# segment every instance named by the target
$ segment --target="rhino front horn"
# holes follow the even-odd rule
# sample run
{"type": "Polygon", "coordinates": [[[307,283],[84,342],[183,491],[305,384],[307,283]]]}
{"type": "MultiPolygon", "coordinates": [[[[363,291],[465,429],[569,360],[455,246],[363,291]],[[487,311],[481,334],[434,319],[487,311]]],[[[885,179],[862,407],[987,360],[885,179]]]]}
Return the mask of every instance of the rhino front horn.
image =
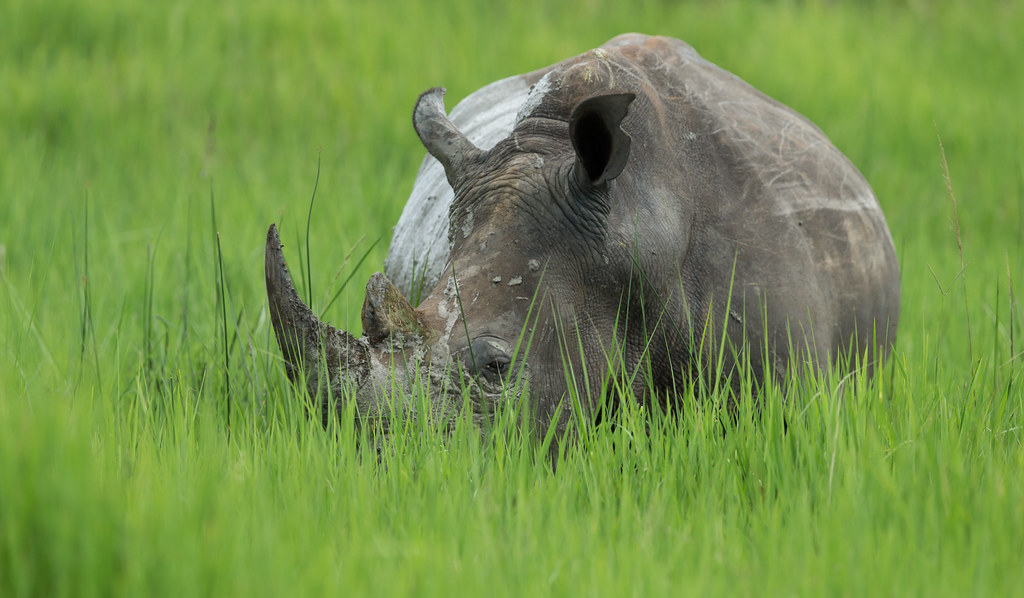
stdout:
{"type": "Polygon", "coordinates": [[[454,125],[447,117],[444,105],[445,88],[433,88],[422,93],[419,97],[414,110],[413,117],[414,128],[428,152],[442,164],[450,184],[455,188],[455,181],[463,171],[463,167],[467,160],[480,152],[454,125]]]}
{"type": "Polygon", "coordinates": [[[271,320],[278,343],[282,351],[289,379],[296,384],[304,380],[310,396],[318,399],[325,423],[332,397],[335,402],[343,396],[346,388],[361,385],[368,375],[368,356],[363,345],[349,334],[319,320],[298,295],[284,259],[276,226],[272,224],[268,230],[265,253],[265,273],[271,320]]]}

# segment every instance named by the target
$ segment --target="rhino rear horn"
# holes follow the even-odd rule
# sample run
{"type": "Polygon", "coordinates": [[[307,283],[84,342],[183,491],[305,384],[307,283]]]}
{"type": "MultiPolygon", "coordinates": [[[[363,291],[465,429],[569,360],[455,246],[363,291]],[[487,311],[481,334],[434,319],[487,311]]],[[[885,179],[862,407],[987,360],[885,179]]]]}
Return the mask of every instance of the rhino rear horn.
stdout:
{"type": "Polygon", "coordinates": [[[450,184],[455,188],[455,182],[461,175],[466,161],[481,152],[454,125],[447,117],[444,105],[444,96],[446,92],[444,88],[433,88],[421,93],[414,109],[413,120],[414,127],[423,144],[431,155],[435,157],[443,166],[450,184]]]}
{"type": "Polygon", "coordinates": [[[573,110],[569,127],[571,140],[577,157],[576,172],[579,179],[592,185],[600,185],[613,179],[621,173],[628,160],[631,141],[630,137],[620,126],[628,111],[628,107],[636,96],[631,93],[595,95],[582,101],[573,110]]]}
{"type": "Polygon", "coordinates": [[[361,315],[364,333],[371,344],[381,343],[386,339],[396,337],[394,340],[410,341],[421,340],[428,336],[427,329],[420,321],[411,305],[400,291],[383,273],[378,272],[371,276],[366,288],[366,293],[361,315]]]}
{"type": "Polygon", "coordinates": [[[347,385],[360,385],[368,374],[368,356],[360,344],[349,334],[319,320],[298,295],[284,259],[276,226],[272,224],[268,230],[265,253],[265,275],[271,320],[278,343],[282,351],[289,379],[294,383],[305,381],[310,397],[318,398],[325,423],[329,403],[328,398],[332,393],[335,401],[341,397],[347,385]]]}

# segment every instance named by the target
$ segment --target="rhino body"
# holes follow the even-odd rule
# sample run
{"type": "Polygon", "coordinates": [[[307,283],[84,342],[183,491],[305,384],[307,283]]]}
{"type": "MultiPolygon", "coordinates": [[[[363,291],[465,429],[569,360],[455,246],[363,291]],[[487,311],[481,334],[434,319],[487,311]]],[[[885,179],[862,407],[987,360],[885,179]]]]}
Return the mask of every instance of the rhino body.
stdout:
{"type": "Polygon", "coordinates": [[[732,388],[826,370],[838,360],[859,362],[869,369],[886,356],[895,337],[900,299],[899,271],[893,244],[878,202],[864,178],[813,123],[706,60],[680,40],[628,34],[594,50],[539,71],[498,81],[469,96],[447,117],[440,88],[423,93],[414,109],[414,127],[429,152],[395,232],[385,270],[370,279],[362,314],[364,335],[358,338],[318,321],[294,292],[273,226],[268,236],[266,272],[272,319],[291,379],[305,382],[326,413],[353,399],[361,419],[378,420],[393,408],[450,422],[466,407],[480,420],[500,406],[527,398],[534,422],[564,431],[575,417],[591,418],[616,387],[641,400],[670,401],[693,381],[732,388]],[[427,405],[404,399],[416,383],[426,388],[427,405]],[[407,298],[425,297],[415,309],[407,298]]]}

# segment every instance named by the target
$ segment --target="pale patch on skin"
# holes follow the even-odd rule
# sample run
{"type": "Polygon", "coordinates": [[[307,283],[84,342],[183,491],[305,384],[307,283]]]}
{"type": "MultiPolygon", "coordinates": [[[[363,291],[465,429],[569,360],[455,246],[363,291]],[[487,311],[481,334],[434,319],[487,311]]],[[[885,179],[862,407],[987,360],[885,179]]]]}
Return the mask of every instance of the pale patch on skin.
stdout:
{"type": "Polygon", "coordinates": [[[455,325],[459,317],[458,303],[457,296],[455,289],[455,282],[454,277],[449,276],[443,295],[445,301],[439,301],[437,305],[438,315],[445,323],[445,327],[443,337],[446,339],[450,338],[455,325]]]}
{"type": "Polygon", "coordinates": [[[774,214],[780,216],[786,216],[803,212],[813,212],[824,210],[843,212],[863,212],[875,206],[874,196],[861,194],[856,196],[839,199],[832,197],[791,196],[785,201],[778,202],[774,214]]]}
{"type": "Polygon", "coordinates": [[[523,120],[529,116],[536,108],[542,104],[547,94],[555,88],[554,79],[555,70],[543,76],[531,89],[529,94],[516,115],[515,122],[516,126],[523,120]]]}

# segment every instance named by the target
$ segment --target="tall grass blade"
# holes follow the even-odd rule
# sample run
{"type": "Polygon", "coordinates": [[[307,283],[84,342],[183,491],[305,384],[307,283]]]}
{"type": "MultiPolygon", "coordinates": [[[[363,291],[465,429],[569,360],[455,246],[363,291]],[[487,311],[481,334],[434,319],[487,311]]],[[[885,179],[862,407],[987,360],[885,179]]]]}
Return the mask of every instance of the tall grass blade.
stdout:
{"type": "Polygon", "coordinates": [[[942,161],[944,183],[952,204],[953,224],[960,262],[960,273],[964,299],[964,313],[967,332],[968,349],[970,362],[974,365],[973,336],[971,327],[966,278],[966,268],[956,198],[954,193],[944,147],[936,124],[933,120],[933,124],[938,142],[942,161]]]}
{"type": "Polygon", "coordinates": [[[305,239],[306,259],[306,266],[305,271],[306,275],[307,303],[312,310],[313,308],[313,292],[311,280],[312,276],[311,255],[309,243],[311,219],[316,193],[318,188],[321,166],[321,157],[322,151],[318,149],[318,157],[316,175],[308,209],[307,218],[305,239]]]}
{"type": "MultiPolygon", "coordinates": [[[[370,245],[352,267],[346,277],[322,310],[319,315],[320,318],[323,318],[330,308],[340,296],[360,267],[371,254],[375,248],[383,238],[382,234],[370,245]]],[[[349,256],[347,256],[343,262],[342,269],[347,262],[349,256]]]]}
{"type": "Polygon", "coordinates": [[[217,225],[213,184],[211,179],[210,190],[210,198],[212,229],[213,229],[216,255],[215,274],[215,309],[220,325],[223,362],[222,364],[224,385],[227,433],[230,438],[231,430],[232,398],[230,379],[230,367],[229,344],[227,330],[227,306],[220,235],[217,225]]]}

